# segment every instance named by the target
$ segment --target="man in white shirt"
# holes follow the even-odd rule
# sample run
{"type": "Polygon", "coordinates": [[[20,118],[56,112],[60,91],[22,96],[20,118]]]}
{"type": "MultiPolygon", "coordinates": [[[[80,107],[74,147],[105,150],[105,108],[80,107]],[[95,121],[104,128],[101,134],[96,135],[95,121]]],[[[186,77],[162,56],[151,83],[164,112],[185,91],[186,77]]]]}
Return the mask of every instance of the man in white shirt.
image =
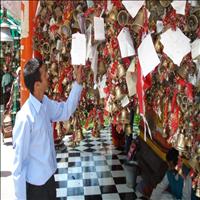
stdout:
{"type": "Polygon", "coordinates": [[[54,174],[57,168],[56,156],[53,137],[53,132],[51,123],[57,121],[64,121],[69,119],[76,109],[81,95],[82,89],[81,83],[82,77],[82,70],[81,66],[77,69],[76,80],[68,98],[65,102],[58,102],[51,100],[44,94],[48,86],[48,75],[46,67],[40,59],[34,58],[29,60],[25,66],[24,73],[24,79],[26,87],[30,90],[30,96],[17,114],[15,125],[13,131],[13,146],[15,153],[13,171],[13,175],[15,190],[15,199],[20,200],[52,200],[56,199],[56,185],[54,177],[54,174]]]}
{"type": "Polygon", "coordinates": [[[168,152],[166,156],[167,163],[169,168],[161,182],[159,183],[153,191],[150,198],[152,200],[177,200],[189,200],[191,199],[191,195],[192,183],[190,175],[186,172],[184,173],[185,177],[179,175],[175,168],[178,162],[178,159],[179,153],[176,149],[172,148],[168,151],[168,152]]]}

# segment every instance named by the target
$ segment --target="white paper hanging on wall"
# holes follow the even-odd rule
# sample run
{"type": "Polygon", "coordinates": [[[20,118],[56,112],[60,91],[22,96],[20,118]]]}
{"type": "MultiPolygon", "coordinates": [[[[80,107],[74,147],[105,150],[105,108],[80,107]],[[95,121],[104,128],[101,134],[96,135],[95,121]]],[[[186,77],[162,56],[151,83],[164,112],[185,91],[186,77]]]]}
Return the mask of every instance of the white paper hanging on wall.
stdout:
{"type": "Polygon", "coordinates": [[[200,60],[200,39],[196,39],[192,44],[191,42],[191,49],[192,59],[196,59],[199,58],[200,60]]]}
{"type": "Polygon", "coordinates": [[[76,33],[72,35],[72,42],[71,55],[71,59],[72,65],[85,65],[86,59],[86,39],[85,34],[76,33]]]}
{"type": "Polygon", "coordinates": [[[123,108],[124,107],[128,105],[130,101],[129,100],[128,96],[127,95],[121,100],[121,104],[123,108]]]}
{"type": "Polygon", "coordinates": [[[123,1],[122,2],[122,3],[132,17],[134,18],[137,14],[140,9],[144,4],[144,1],[143,0],[139,1],[134,1],[136,0],[132,1],[129,1],[125,0],[123,1]]]}
{"type": "Polygon", "coordinates": [[[154,70],[154,69],[160,62],[160,61],[156,52],[155,49],[152,39],[151,34],[148,34],[143,40],[138,49],[138,55],[142,71],[144,77],[150,73],[150,72],[154,70]]]}
{"type": "Polygon", "coordinates": [[[165,33],[161,34],[161,40],[160,40],[164,47],[163,51],[167,54],[169,58],[171,58],[174,63],[175,64],[179,66],[184,56],[188,54],[191,50],[190,43],[190,39],[184,35],[180,29],[178,27],[175,31],[170,28],[165,33]]]}
{"type": "Polygon", "coordinates": [[[94,76],[94,84],[96,84],[97,70],[98,58],[98,54],[97,45],[93,46],[93,51],[94,49],[92,58],[91,69],[93,70],[94,76]]]}
{"type": "Polygon", "coordinates": [[[105,32],[104,23],[104,19],[100,17],[94,17],[94,39],[97,41],[101,41],[105,40],[105,32]]]}
{"type": "Polygon", "coordinates": [[[123,58],[135,55],[135,51],[132,39],[128,28],[126,27],[124,27],[120,32],[117,38],[118,40],[119,45],[121,54],[122,59],[123,58]]]}
{"type": "Polygon", "coordinates": [[[180,0],[182,1],[178,0],[180,1],[174,0],[171,4],[174,9],[175,9],[177,14],[185,15],[185,13],[186,1],[184,0],[180,0]]]}

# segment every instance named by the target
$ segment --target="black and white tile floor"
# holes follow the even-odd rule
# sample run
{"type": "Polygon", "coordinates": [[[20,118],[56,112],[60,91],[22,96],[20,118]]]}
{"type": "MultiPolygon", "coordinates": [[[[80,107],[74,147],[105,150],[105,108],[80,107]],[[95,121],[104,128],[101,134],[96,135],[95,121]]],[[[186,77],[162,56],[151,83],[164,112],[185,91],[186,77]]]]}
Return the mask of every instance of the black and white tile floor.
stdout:
{"type": "MultiPolygon", "coordinates": [[[[85,139],[81,141],[80,145],[74,148],[67,146],[67,140],[65,141],[67,148],[57,151],[57,157],[58,169],[55,175],[55,179],[58,183],[57,194],[57,199],[68,200],[121,200],[119,199],[128,200],[139,199],[142,195],[138,192],[134,192],[134,189],[126,187],[126,182],[125,173],[122,165],[126,157],[124,153],[120,150],[115,148],[112,144],[112,139],[109,127],[107,127],[101,131],[101,135],[100,138],[96,138],[92,137],[90,131],[87,132],[85,139]]],[[[139,181],[140,177],[136,180],[139,181]]]]}

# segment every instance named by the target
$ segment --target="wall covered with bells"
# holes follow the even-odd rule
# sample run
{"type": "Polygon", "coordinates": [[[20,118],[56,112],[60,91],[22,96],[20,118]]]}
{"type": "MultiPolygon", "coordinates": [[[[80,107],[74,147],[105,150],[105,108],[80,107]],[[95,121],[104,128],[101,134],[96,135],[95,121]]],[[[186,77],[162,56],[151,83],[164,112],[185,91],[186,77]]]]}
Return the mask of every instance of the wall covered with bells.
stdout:
{"type": "Polygon", "coordinates": [[[134,1],[109,0],[99,1],[95,0],[91,1],[79,0],[75,1],[40,1],[35,19],[34,35],[33,40],[35,54],[41,56],[47,65],[50,77],[50,86],[48,92],[50,97],[59,101],[65,99],[69,94],[74,77],[74,67],[71,63],[71,48],[73,34],[78,32],[85,34],[87,46],[86,61],[84,68],[84,86],[79,108],[69,122],[58,123],[54,125],[58,138],[67,133],[73,133],[73,141],[76,145],[82,138],[82,127],[88,128],[89,124],[93,122],[92,134],[97,137],[105,118],[109,118],[111,123],[116,124],[119,134],[124,130],[128,133],[132,132],[132,127],[129,123],[130,110],[135,107],[139,108],[134,120],[134,131],[138,132],[139,124],[147,134],[152,135],[153,141],[164,148],[172,145],[180,151],[181,155],[191,161],[191,165],[193,169],[194,185],[199,196],[200,184],[199,174],[200,170],[200,38],[200,6],[197,1],[173,1],[151,0],[138,2],[134,1]],[[103,23],[103,28],[94,25],[94,17],[99,17],[103,23]],[[103,39],[97,39],[100,34],[103,39]]]}

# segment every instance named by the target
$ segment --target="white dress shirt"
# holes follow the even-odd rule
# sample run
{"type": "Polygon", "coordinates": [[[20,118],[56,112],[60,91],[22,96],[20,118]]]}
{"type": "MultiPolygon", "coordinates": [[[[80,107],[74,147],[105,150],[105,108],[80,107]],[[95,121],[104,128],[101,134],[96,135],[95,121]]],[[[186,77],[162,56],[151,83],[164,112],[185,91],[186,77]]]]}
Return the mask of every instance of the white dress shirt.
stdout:
{"type": "Polygon", "coordinates": [[[31,93],[28,99],[17,114],[16,119],[15,125],[13,129],[13,146],[15,153],[13,169],[13,175],[15,190],[15,199],[20,200],[26,200],[26,182],[35,185],[41,185],[45,184],[48,179],[54,174],[57,168],[56,155],[55,151],[53,135],[52,122],[61,121],[65,121],[69,119],[76,109],[81,95],[82,86],[75,82],[68,98],[65,102],[58,102],[51,100],[45,95],[42,102],[38,101],[31,93]]]}

